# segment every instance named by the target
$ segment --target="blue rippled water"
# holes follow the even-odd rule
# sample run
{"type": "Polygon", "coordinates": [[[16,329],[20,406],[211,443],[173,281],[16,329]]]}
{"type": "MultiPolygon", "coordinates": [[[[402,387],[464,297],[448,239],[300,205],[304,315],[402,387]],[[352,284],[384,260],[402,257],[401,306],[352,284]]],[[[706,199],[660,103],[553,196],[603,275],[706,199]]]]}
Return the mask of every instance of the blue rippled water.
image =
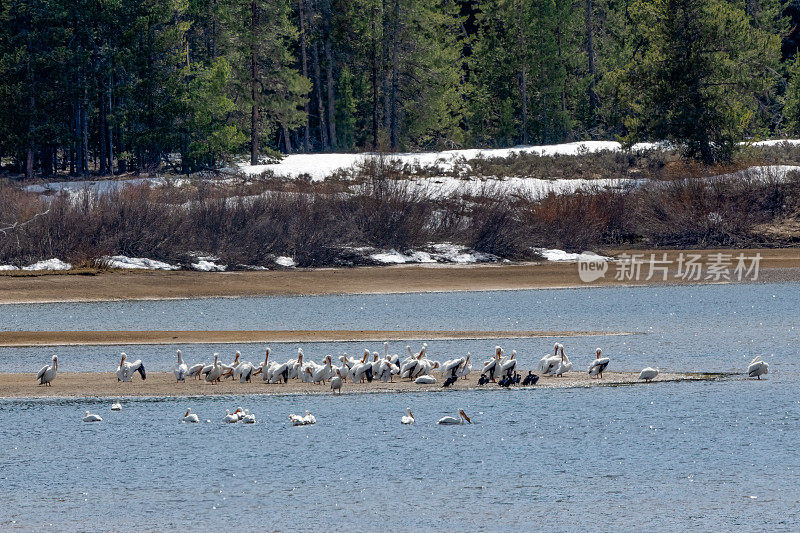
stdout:
{"type": "MultiPolygon", "coordinates": [[[[3,329],[261,329],[298,328],[593,329],[635,331],[637,335],[562,339],[571,357],[583,366],[596,344],[610,354],[615,370],[636,370],[649,363],[673,370],[741,371],[756,353],[771,362],[768,379],[653,384],[644,386],[564,389],[494,390],[330,396],[276,396],[125,400],[122,412],[110,412],[110,400],[0,400],[0,530],[246,530],[406,531],[411,530],[657,530],[797,530],[800,523],[800,393],[800,369],[797,303],[800,284],[753,285],[305,298],[280,298],[0,307],[3,329]],[[259,420],[252,426],[222,424],[223,413],[240,405],[253,411],[259,420]],[[475,424],[455,427],[435,426],[436,419],[464,408],[475,424]],[[315,427],[290,427],[287,415],[308,409],[318,417],[315,427]],[[104,422],[90,425],[79,421],[87,408],[102,414],[104,422]],[[191,426],[179,421],[188,406],[205,421],[191,426]],[[406,407],[413,408],[418,423],[408,428],[398,422],[406,407]],[[256,317],[272,317],[262,325],[256,317]]],[[[111,370],[120,349],[147,360],[153,370],[171,368],[172,346],[58,348],[62,370],[111,370]]],[[[36,371],[44,359],[40,349],[1,349],[0,371],[36,371]]],[[[488,353],[496,341],[430,341],[432,357],[443,359],[456,352],[488,353]]],[[[240,348],[250,360],[260,357],[262,345],[184,346],[190,360],[240,348]]],[[[552,345],[552,338],[501,341],[531,363],[552,345]]],[[[358,352],[366,343],[304,344],[306,354],[358,352]]],[[[272,344],[283,360],[296,352],[295,344],[272,344]]]]}

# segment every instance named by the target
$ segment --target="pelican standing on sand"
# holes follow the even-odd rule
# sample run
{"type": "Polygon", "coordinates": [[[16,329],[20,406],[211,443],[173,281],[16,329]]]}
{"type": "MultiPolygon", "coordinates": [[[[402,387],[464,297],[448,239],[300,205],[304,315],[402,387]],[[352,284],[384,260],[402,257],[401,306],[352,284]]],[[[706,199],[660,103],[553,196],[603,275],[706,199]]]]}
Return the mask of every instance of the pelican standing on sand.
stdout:
{"type": "Polygon", "coordinates": [[[119,381],[126,382],[130,382],[132,377],[135,372],[139,372],[143,381],[146,379],[145,369],[141,361],[142,360],[137,360],[132,363],[126,362],[127,355],[123,352],[121,354],[121,360],[118,368],[116,372],[119,381]]]}
{"type": "Polygon", "coordinates": [[[599,376],[602,380],[602,373],[607,367],[610,361],[609,357],[601,357],[602,350],[599,348],[597,348],[596,353],[596,360],[592,361],[589,368],[589,374],[591,377],[595,377],[599,376]]]}
{"type": "Polygon", "coordinates": [[[336,393],[341,394],[341,390],[343,381],[341,372],[338,368],[336,371],[336,376],[333,377],[330,382],[330,386],[333,392],[336,393]]]}
{"type": "Polygon", "coordinates": [[[656,378],[659,373],[659,368],[645,367],[641,372],[638,379],[649,382],[656,378]]]}
{"type": "Polygon", "coordinates": [[[93,414],[92,415],[88,409],[85,413],[85,415],[82,420],[85,422],[100,422],[103,420],[102,419],[99,415],[93,414]]]}
{"type": "Polygon", "coordinates": [[[188,367],[184,361],[183,363],[182,357],[181,350],[177,350],[177,363],[174,367],[173,372],[177,382],[185,382],[185,379],[188,373],[188,367]]]}
{"type": "Polygon", "coordinates": [[[410,408],[407,408],[407,415],[401,417],[401,424],[405,425],[409,425],[414,424],[415,420],[415,419],[412,412],[410,408]]]}
{"type": "Polygon", "coordinates": [[[446,416],[438,420],[437,424],[442,425],[463,425],[465,420],[471,424],[471,420],[465,413],[463,410],[459,410],[458,413],[459,417],[457,418],[450,416],[446,416]]]}
{"type": "Polygon", "coordinates": [[[751,362],[748,367],[748,377],[755,377],[760,380],[760,376],[768,373],[769,367],[768,363],[763,361],[760,356],[756,356],[751,362]]]}
{"type": "Polygon", "coordinates": [[[57,355],[53,354],[52,357],[52,363],[43,367],[38,373],[36,378],[40,385],[45,385],[50,386],[52,381],[54,380],[57,374],[57,355]]]}

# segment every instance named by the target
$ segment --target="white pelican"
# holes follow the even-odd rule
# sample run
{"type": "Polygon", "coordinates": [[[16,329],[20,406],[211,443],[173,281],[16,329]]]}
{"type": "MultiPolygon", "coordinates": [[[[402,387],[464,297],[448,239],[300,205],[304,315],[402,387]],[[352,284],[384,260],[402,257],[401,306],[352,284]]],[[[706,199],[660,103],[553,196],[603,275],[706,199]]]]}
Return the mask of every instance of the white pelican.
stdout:
{"type": "Polygon", "coordinates": [[[198,363],[188,368],[186,375],[189,377],[193,377],[197,379],[200,379],[202,375],[201,373],[206,365],[203,363],[198,363]]]}
{"type": "Polygon", "coordinates": [[[85,413],[85,415],[82,420],[85,422],[98,422],[102,421],[102,419],[99,415],[93,414],[92,415],[88,409],[85,413]]]}
{"type": "Polygon", "coordinates": [[[471,420],[465,413],[463,410],[459,410],[458,413],[459,417],[457,418],[450,416],[446,416],[440,419],[436,424],[443,425],[463,425],[465,420],[471,424],[471,420]]]}
{"type": "Polygon", "coordinates": [[[40,385],[46,385],[50,386],[52,381],[55,379],[57,372],[57,355],[53,354],[51,360],[52,358],[52,363],[49,365],[45,365],[38,373],[36,378],[40,385]]]}
{"type": "Polygon", "coordinates": [[[120,403],[119,399],[114,403],[112,404],[111,409],[113,411],[121,411],[122,409],[121,403],[120,403]]]}
{"type": "Polygon", "coordinates": [[[466,380],[468,375],[472,370],[472,366],[470,362],[470,353],[468,352],[467,356],[464,363],[456,373],[460,377],[466,380]]]}
{"type": "Polygon", "coordinates": [[[559,347],[561,352],[560,359],[557,365],[551,370],[550,375],[561,377],[565,373],[571,371],[573,367],[573,364],[564,353],[563,345],[559,344],[559,347]]]}
{"type": "Polygon", "coordinates": [[[215,383],[219,381],[222,375],[223,371],[221,363],[219,361],[219,354],[214,352],[214,362],[212,365],[208,366],[203,369],[203,373],[205,374],[205,380],[211,383],[215,383]]]}
{"type": "Polygon", "coordinates": [[[401,417],[401,424],[408,425],[414,424],[415,420],[415,419],[412,412],[410,408],[407,408],[407,415],[401,417]]]}
{"type": "Polygon", "coordinates": [[[197,423],[199,422],[199,418],[197,414],[191,413],[191,408],[187,409],[186,413],[183,418],[183,422],[193,423],[197,423]]]}
{"type": "Polygon", "coordinates": [[[244,383],[249,382],[254,374],[255,370],[255,366],[250,362],[244,362],[239,364],[232,371],[234,379],[238,378],[240,383],[244,383]]]}
{"type": "Polygon", "coordinates": [[[184,361],[183,363],[182,357],[181,350],[177,350],[177,362],[173,369],[173,372],[176,379],[176,383],[181,381],[185,382],[185,379],[188,373],[188,367],[184,361]]]}
{"type": "Polygon", "coordinates": [[[336,371],[336,376],[333,377],[330,382],[330,386],[332,390],[335,394],[337,390],[340,395],[343,381],[341,372],[338,368],[336,371]]]}
{"type": "Polygon", "coordinates": [[[226,410],[226,414],[223,418],[223,422],[228,423],[236,423],[240,420],[237,414],[232,414],[231,415],[230,410],[226,410]]]}
{"type": "Polygon", "coordinates": [[[558,351],[561,346],[557,341],[554,345],[554,355],[547,354],[540,360],[538,369],[541,374],[548,374],[552,372],[554,368],[560,365],[561,359],[558,355],[558,351]]]}
{"type": "Polygon", "coordinates": [[[650,367],[645,367],[641,372],[638,379],[649,382],[656,378],[659,373],[659,369],[650,367]]]}
{"type": "Polygon", "coordinates": [[[316,423],[315,417],[308,412],[310,411],[306,411],[306,416],[301,416],[293,414],[290,414],[289,417],[291,421],[294,426],[307,425],[312,425],[316,423]]]}
{"type": "Polygon", "coordinates": [[[502,348],[499,346],[495,347],[496,352],[494,357],[489,360],[484,362],[484,366],[481,372],[481,376],[486,376],[490,381],[495,382],[495,375],[498,369],[498,365],[501,359],[503,352],[502,348]]]}
{"type": "Polygon", "coordinates": [[[515,370],[517,365],[516,354],[516,350],[512,350],[512,354],[510,358],[500,363],[499,364],[500,373],[501,377],[510,377],[515,370]]]}
{"type": "Polygon", "coordinates": [[[760,356],[756,356],[751,362],[748,367],[748,377],[756,377],[760,380],[760,376],[768,373],[769,367],[768,363],[763,361],[760,356]]]}
{"type": "Polygon", "coordinates": [[[240,364],[239,360],[241,353],[237,350],[235,354],[235,358],[233,362],[229,365],[221,364],[222,368],[222,373],[220,378],[224,377],[226,378],[234,376],[234,371],[240,364]]]}
{"type": "Polygon", "coordinates": [[[146,379],[145,369],[141,361],[142,360],[137,360],[132,363],[126,362],[127,355],[123,352],[121,355],[121,360],[118,368],[116,372],[119,381],[126,382],[130,382],[132,377],[135,372],[139,372],[143,381],[146,379]]]}
{"type": "Polygon", "coordinates": [[[255,420],[255,415],[251,413],[247,409],[244,411],[244,415],[241,419],[243,423],[247,424],[251,424],[255,423],[256,419],[255,420]]]}
{"type": "Polygon", "coordinates": [[[414,383],[419,384],[435,384],[436,380],[433,376],[429,375],[424,375],[417,377],[414,381],[414,383]]]}
{"type": "Polygon", "coordinates": [[[592,361],[589,368],[589,374],[592,378],[598,376],[602,379],[602,374],[607,367],[610,361],[609,357],[601,357],[602,350],[599,348],[597,348],[596,353],[596,360],[592,361]]]}

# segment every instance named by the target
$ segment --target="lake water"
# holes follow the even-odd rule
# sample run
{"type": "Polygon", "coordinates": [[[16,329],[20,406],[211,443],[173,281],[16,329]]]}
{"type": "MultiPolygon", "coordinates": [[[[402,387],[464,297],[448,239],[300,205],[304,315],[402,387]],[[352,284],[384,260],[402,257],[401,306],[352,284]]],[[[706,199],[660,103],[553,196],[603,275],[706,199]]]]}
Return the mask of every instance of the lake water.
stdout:
{"type": "MultiPolygon", "coordinates": [[[[800,453],[800,374],[797,308],[800,284],[757,284],[656,288],[631,288],[473,293],[10,306],[0,306],[0,320],[5,330],[34,329],[559,329],[631,331],[637,335],[560,339],[582,371],[597,344],[611,355],[613,370],[637,370],[650,363],[671,370],[741,371],[756,353],[771,362],[768,379],[654,384],[650,386],[322,396],[276,396],[124,400],[123,412],[110,412],[110,400],[0,400],[0,483],[4,500],[0,510],[0,530],[150,530],[154,529],[315,530],[582,530],[797,530],[800,519],[800,453]],[[222,424],[223,413],[240,405],[256,413],[259,422],[252,426],[222,424]],[[462,407],[473,419],[473,425],[440,428],[434,421],[462,407]],[[315,427],[290,427],[287,415],[309,410],[318,418],[315,427]],[[212,422],[188,425],[179,421],[187,406],[212,422]],[[408,428],[398,423],[406,407],[412,407],[418,423],[408,428]],[[103,423],[86,424],[79,421],[86,409],[101,413],[103,423]]],[[[159,371],[172,367],[173,346],[58,347],[62,370],[113,370],[121,349],[159,371]]],[[[0,371],[37,371],[52,349],[0,349],[0,371]]],[[[468,351],[485,357],[497,341],[429,341],[431,356],[442,359],[468,351]]],[[[241,349],[248,359],[260,359],[263,345],[185,345],[189,361],[241,349]]],[[[524,367],[552,348],[552,339],[500,340],[501,345],[517,349],[524,367]]],[[[380,343],[304,343],[307,355],[358,353],[364,346],[381,351],[380,343]]],[[[271,344],[278,359],[294,356],[297,344],[271,344]]],[[[404,343],[391,343],[393,353],[404,349],[404,343]]]]}

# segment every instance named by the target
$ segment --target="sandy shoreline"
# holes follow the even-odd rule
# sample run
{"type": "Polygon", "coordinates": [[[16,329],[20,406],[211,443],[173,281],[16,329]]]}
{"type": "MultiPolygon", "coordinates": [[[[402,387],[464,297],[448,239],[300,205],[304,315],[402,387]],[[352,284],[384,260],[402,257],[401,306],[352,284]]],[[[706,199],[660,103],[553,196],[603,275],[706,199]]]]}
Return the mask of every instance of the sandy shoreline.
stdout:
{"type": "Polygon", "coordinates": [[[511,339],[532,338],[634,335],[630,332],[581,331],[482,331],[478,330],[460,331],[394,330],[390,331],[374,330],[279,330],[257,331],[155,331],[24,331],[0,332],[0,347],[68,346],[85,345],[149,345],[192,344],[266,343],[341,342],[368,341],[457,340],[511,339]]]}
{"type": "MultiPolygon", "coordinates": [[[[112,271],[91,275],[72,275],[0,276],[0,303],[35,303],[77,301],[98,301],[260,296],[403,293],[416,292],[503,290],[665,284],[681,283],[671,270],[667,283],[656,278],[632,282],[602,279],[587,285],[580,281],[576,264],[545,262],[466,265],[417,265],[212,273],[184,271],[112,271]]],[[[627,252],[660,257],[665,252],[672,261],[681,253],[700,253],[705,256],[717,252],[752,255],[757,252],[762,255],[760,281],[800,281],[800,248],[795,248],[748,250],[636,250],[627,252]]],[[[626,250],[612,250],[605,253],[617,255],[626,250]]]]}
{"type": "MultiPolygon", "coordinates": [[[[177,384],[171,372],[149,372],[147,380],[141,381],[136,375],[131,383],[119,383],[114,373],[60,372],[51,386],[37,386],[34,373],[0,373],[0,398],[100,398],[133,397],[193,397],[235,395],[316,394],[332,394],[329,385],[304,383],[294,379],[285,384],[265,384],[258,375],[251,383],[242,384],[229,379],[215,385],[192,379],[177,384]]],[[[638,373],[620,372],[605,372],[602,380],[590,378],[586,372],[571,372],[560,378],[543,376],[534,388],[561,388],[647,384],[638,379],[638,373]]],[[[419,385],[405,380],[401,382],[344,383],[343,394],[360,393],[393,393],[443,390],[441,375],[434,373],[438,383],[430,385],[419,385]]],[[[662,372],[653,383],[717,380],[728,376],[720,373],[674,373],[662,372]]],[[[472,372],[467,380],[459,380],[449,390],[499,390],[499,386],[492,383],[479,387],[477,383],[479,376],[477,372],[472,372]]]]}

